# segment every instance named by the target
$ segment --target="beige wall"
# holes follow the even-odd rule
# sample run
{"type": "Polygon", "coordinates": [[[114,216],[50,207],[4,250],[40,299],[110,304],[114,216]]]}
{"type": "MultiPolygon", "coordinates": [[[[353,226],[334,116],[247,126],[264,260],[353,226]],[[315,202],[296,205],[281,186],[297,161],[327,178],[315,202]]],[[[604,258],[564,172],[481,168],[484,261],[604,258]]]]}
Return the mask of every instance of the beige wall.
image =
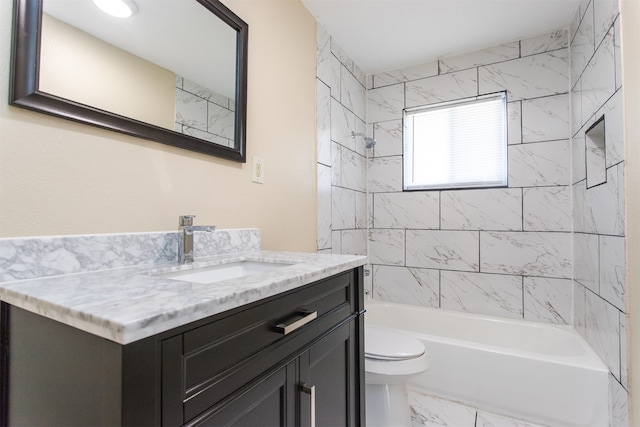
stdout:
{"type": "Polygon", "coordinates": [[[107,43],[44,13],[42,25],[40,75],[39,88],[43,91],[111,112],[173,130],[175,126],[176,79],[174,73],[107,43]]]}
{"type": "MultiPolygon", "coordinates": [[[[9,106],[3,100],[0,104],[0,237],[175,230],[179,214],[194,213],[198,224],[216,224],[221,228],[259,227],[263,234],[263,247],[268,249],[315,251],[316,242],[315,101],[315,21],[298,0],[224,0],[226,4],[249,24],[248,151],[248,164],[241,164],[194,153],[9,106]],[[251,162],[253,155],[265,159],[265,184],[251,183],[251,162]]],[[[0,1],[0,100],[8,99],[10,44],[11,0],[0,1]]]]}
{"type": "Polygon", "coordinates": [[[623,0],[620,2],[621,14],[623,87],[625,132],[625,187],[627,252],[626,257],[627,273],[626,280],[628,296],[627,301],[627,329],[629,360],[630,426],[640,426],[640,265],[638,261],[640,257],[640,195],[638,191],[640,187],[640,125],[637,120],[640,115],[640,30],[640,2],[636,0],[623,0]]]}

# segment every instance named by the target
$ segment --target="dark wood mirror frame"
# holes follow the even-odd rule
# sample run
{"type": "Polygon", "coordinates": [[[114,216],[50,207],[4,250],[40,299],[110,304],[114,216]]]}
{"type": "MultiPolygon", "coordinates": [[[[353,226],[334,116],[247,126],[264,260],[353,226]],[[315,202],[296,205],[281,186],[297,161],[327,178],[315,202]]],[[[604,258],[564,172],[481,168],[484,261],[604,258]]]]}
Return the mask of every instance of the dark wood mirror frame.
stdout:
{"type": "Polygon", "coordinates": [[[243,163],[246,162],[246,120],[248,25],[218,0],[196,0],[237,32],[236,45],[236,103],[234,148],[229,148],[170,130],[59,97],[39,90],[40,38],[43,0],[15,0],[14,7],[13,36],[9,104],[99,127],[181,148],[243,163]]]}

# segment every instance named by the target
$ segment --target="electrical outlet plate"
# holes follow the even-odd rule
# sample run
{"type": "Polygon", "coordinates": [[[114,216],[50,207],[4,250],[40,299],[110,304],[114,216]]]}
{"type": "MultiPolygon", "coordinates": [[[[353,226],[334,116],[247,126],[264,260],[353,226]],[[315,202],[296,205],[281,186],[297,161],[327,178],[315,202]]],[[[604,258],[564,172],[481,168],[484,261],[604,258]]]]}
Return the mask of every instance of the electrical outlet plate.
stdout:
{"type": "Polygon", "coordinates": [[[260,183],[260,184],[264,183],[264,159],[257,157],[253,157],[252,177],[252,181],[256,183],[260,183]]]}

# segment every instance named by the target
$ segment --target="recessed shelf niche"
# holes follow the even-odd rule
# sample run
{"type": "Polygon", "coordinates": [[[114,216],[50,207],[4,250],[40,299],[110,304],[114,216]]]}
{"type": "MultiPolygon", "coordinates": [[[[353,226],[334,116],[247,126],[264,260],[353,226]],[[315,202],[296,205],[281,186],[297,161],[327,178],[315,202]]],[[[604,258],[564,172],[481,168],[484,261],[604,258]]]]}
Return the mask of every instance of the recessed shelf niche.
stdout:
{"type": "Polygon", "coordinates": [[[605,118],[603,116],[595,122],[585,133],[586,165],[586,185],[588,189],[601,184],[606,183],[607,179],[606,172],[606,156],[605,133],[605,118]]]}

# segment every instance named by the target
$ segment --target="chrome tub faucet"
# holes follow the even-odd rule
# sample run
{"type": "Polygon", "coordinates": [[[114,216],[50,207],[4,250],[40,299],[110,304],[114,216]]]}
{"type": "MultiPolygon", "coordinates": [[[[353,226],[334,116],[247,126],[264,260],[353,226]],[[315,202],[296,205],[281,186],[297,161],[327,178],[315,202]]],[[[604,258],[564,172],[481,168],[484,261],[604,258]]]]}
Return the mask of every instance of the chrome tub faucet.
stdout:
{"type": "Polygon", "coordinates": [[[198,231],[213,232],[216,228],[216,226],[193,226],[193,220],[196,215],[184,215],[179,217],[179,230],[182,232],[179,234],[178,257],[178,263],[191,263],[194,261],[193,238],[193,232],[198,231]]]}

